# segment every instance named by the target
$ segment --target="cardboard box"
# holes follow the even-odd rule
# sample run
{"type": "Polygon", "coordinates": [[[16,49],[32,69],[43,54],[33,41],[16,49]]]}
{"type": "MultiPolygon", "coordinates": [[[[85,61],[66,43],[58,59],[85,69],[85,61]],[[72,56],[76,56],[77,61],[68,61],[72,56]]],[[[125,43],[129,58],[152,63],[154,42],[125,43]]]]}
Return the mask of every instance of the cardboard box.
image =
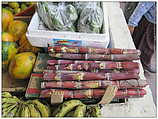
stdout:
{"type": "Polygon", "coordinates": [[[104,4],[106,3],[102,2],[102,6],[104,15],[104,21],[102,31],[103,32],[102,34],[84,33],[75,32],[63,31],[51,31],[46,28],[45,28],[38,15],[37,12],[33,15],[32,19],[28,28],[26,35],[28,39],[33,46],[40,47],[48,47],[48,43],[49,45],[53,45],[60,42],[65,42],[72,45],[77,46],[89,46],[94,47],[107,48],[110,40],[109,35],[109,29],[108,18],[108,14],[107,9],[104,4]]]}

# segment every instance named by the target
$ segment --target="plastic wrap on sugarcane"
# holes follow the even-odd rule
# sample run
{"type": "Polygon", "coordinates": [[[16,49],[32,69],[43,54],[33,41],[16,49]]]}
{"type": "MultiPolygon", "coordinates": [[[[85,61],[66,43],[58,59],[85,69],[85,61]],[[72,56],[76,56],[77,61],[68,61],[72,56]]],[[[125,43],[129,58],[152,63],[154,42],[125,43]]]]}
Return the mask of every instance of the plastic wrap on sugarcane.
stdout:
{"type": "Polygon", "coordinates": [[[132,69],[139,68],[139,64],[136,62],[116,62],[108,61],[110,62],[106,61],[108,62],[91,63],[83,63],[69,64],[63,65],[65,64],[61,65],[55,65],[56,70],[63,70],[78,71],[92,71],[97,70],[112,69],[130,69],[128,70],[132,69]]]}
{"type": "Polygon", "coordinates": [[[132,80],[128,80],[112,81],[105,80],[89,81],[57,81],[45,82],[41,82],[41,88],[44,89],[56,88],[65,89],[84,89],[99,88],[104,88],[104,90],[107,86],[111,85],[114,85],[118,87],[119,89],[134,88],[142,88],[148,85],[147,81],[146,80],[142,80],[130,79],[132,80]]]}
{"type": "MultiPolygon", "coordinates": [[[[69,98],[73,99],[71,98],[80,99],[85,99],[89,98],[89,99],[93,98],[98,99],[96,98],[101,98],[104,94],[105,93],[105,89],[90,89],[80,90],[76,90],[60,89],[44,89],[46,90],[41,90],[40,97],[41,98],[47,98],[51,97],[52,94],[56,92],[63,93],[63,97],[65,98],[69,98]]],[[[115,98],[125,98],[140,97],[144,97],[142,96],[146,95],[146,91],[143,89],[124,89],[122,90],[118,90],[115,95],[115,98]]]]}
{"type": "Polygon", "coordinates": [[[52,70],[43,72],[44,74],[43,76],[44,80],[53,80],[57,81],[72,80],[78,81],[83,80],[120,80],[135,79],[139,79],[139,77],[137,73],[129,72],[131,73],[102,73],[86,72],[70,71],[55,71],[52,70]]]}
{"type": "Polygon", "coordinates": [[[111,48],[98,48],[82,47],[73,47],[59,46],[55,46],[53,47],[48,47],[48,52],[53,53],[72,53],[79,54],[77,53],[82,54],[82,53],[87,54],[107,54],[105,55],[114,54],[136,54],[140,55],[140,50],[132,49],[127,49],[111,48]]]}
{"type": "Polygon", "coordinates": [[[140,58],[138,54],[113,54],[109,55],[97,54],[79,54],[63,53],[49,53],[49,56],[53,57],[51,58],[62,59],[77,60],[92,60],[96,61],[94,60],[103,61],[127,61],[138,60],[140,58]]]}

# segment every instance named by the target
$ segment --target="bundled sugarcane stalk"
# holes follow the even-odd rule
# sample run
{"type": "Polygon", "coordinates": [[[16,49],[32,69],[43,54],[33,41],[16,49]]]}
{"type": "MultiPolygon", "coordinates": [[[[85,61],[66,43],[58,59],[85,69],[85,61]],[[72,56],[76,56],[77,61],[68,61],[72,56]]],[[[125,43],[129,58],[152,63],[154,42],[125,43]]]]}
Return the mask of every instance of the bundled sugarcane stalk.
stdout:
{"type": "Polygon", "coordinates": [[[121,62],[105,61],[90,61],[74,60],[75,61],[71,60],[48,60],[47,63],[49,66],[60,65],[68,65],[68,66],[73,64],[74,66],[75,67],[79,65],[84,65],[82,64],[90,65],[92,69],[94,66],[94,68],[107,69],[130,69],[139,68],[139,63],[135,62],[131,62],[127,61],[129,62],[125,61],[121,62]]]}
{"type": "Polygon", "coordinates": [[[138,54],[112,54],[108,55],[100,54],[79,54],[63,53],[49,53],[49,54],[52,58],[61,59],[77,60],[92,60],[107,61],[127,61],[138,60],[140,58],[138,54]]]}
{"type": "Polygon", "coordinates": [[[139,63],[135,62],[121,62],[105,61],[88,61],[74,60],[76,61],[70,60],[48,60],[47,63],[47,70],[63,70],[78,71],[99,72],[105,73],[120,72],[135,72],[139,73],[139,63]]]}
{"type": "Polygon", "coordinates": [[[111,48],[98,48],[82,47],[75,47],[59,46],[55,46],[53,47],[48,47],[48,51],[51,53],[68,53],[83,54],[81,53],[88,54],[103,54],[107,55],[114,54],[135,54],[140,55],[140,50],[132,49],[127,49],[111,48]]]}
{"type": "Polygon", "coordinates": [[[57,65],[53,65],[56,69],[57,70],[63,70],[78,71],[91,71],[98,70],[113,69],[125,69],[129,70],[132,69],[139,68],[139,64],[136,62],[114,62],[108,61],[110,62],[100,62],[96,63],[98,62],[92,63],[83,63],[67,64],[57,65]]]}
{"type": "Polygon", "coordinates": [[[50,66],[54,65],[52,66],[57,65],[63,65],[74,64],[87,63],[91,63],[102,62],[100,61],[89,61],[75,60],[49,60],[48,59],[47,64],[50,66]]]}
{"type": "Polygon", "coordinates": [[[97,88],[101,88],[105,89],[107,86],[112,85],[116,86],[120,89],[133,88],[142,88],[149,84],[145,81],[147,80],[140,80],[132,79],[130,80],[126,80],[112,81],[104,80],[88,81],[57,81],[45,82],[41,82],[41,88],[44,89],[58,88],[63,89],[86,89],[97,88]]]}
{"type": "MultiPolygon", "coordinates": [[[[91,68],[89,71],[81,70],[77,70],[76,68],[76,71],[82,71],[89,72],[102,73],[135,73],[139,74],[140,71],[139,68],[134,68],[136,69],[104,69],[100,70],[96,69],[92,70],[91,68]]],[[[69,69],[64,69],[66,68],[62,69],[64,68],[57,68],[56,65],[49,66],[48,64],[47,69],[47,70],[58,71],[59,71],[59,69],[63,70],[61,71],[65,70],[68,71],[72,71],[69,69]]]]}
{"type": "Polygon", "coordinates": [[[139,80],[139,65],[137,62],[133,62],[133,60],[138,60],[140,56],[140,51],[135,49],[130,49],[108,48],[99,48],[79,47],[55,46],[48,48],[49,55],[53,59],[47,61],[47,69],[43,73],[43,79],[41,82],[41,89],[40,98],[49,98],[53,96],[53,94],[60,93],[64,99],[99,99],[105,96],[106,92],[106,88],[110,86],[115,86],[117,90],[114,92],[117,94],[113,94],[114,98],[143,97],[147,92],[142,88],[149,84],[143,80],[139,80]]]}
{"type": "Polygon", "coordinates": [[[130,72],[126,73],[102,73],[86,72],[70,71],[56,71],[46,70],[43,75],[43,79],[45,80],[54,81],[52,80],[56,81],[60,81],[73,80],[71,81],[75,80],[73,81],[88,80],[125,80],[130,79],[128,80],[133,79],[139,79],[139,77],[137,73],[130,72]]]}
{"type": "MultiPolygon", "coordinates": [[[[40,97],[43,98],[47,98],[52,97],[50,96],[54,93],[61,93],[63,94],[63,98],[69,98],[74,99],[72,98],[79,99],[83,99],[87,98],[91,99],[92,98],[96,98],[94,99],[100,98],[104,95],[105,91],[105,89],[92,89],[80,90],[76,90],[60,89],[44,89],[46,90],[41,90],[40,97]]],[[[147,92],[143,89],[126,89],[122,90],[118,90],[116,93],[114,98],[121,98],[136,97],[143,97],[146,93],[147,92]]]]}

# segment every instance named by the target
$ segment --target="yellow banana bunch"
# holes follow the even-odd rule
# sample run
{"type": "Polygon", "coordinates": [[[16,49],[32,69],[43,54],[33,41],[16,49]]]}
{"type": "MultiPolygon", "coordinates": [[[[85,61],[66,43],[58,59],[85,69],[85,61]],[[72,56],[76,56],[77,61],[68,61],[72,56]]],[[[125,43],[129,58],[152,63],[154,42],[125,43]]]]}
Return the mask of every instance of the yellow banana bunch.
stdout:
{"type": "Polygon", "coordinates": [[[3,92],[2,95],[3,98],[8,98],[13,96],[8,92],[3,92]]]}
{"type": "MultiPolygon", "coordinates": [[[[5,117],[23,117],[27,118],[32,117],[50,117],[51,112],[49,107],[41,102],[41,101],[37,99],[24,101],[20,99],[15,96],[13,96],[8,92],[3,92],[2,95],[2,116],[5,117]]],[[[66,101],[53,110],[52,115],[52,116],[57,117],[101,117],[101,113],[99,105],[94,105],[92,106],[83,104],[80,100],[68,100],[70,101],[66,101]]]]}
{"type": "Polygon", "coordinates": [[[83,104],[81,101],[77,100],[69,100],[71,101],[67,101],[62,104],[57,110],[57,114],[56,112],[55,117],[64,117],[66,114],[67,113],[69,112],[74,108],[79,105],[83,104]]]}
{"type": "Polygon", "coordinates": [[[50,112],[47,106],[43,104],[38,100],[33,100],[32,102],[39,111],[40,112],[42,117],[49,117],[50,113],[50,112]]]}
{"type": "Polygon", "coordinates": [[[11,94],[7,92],[3,92],[2,95],[2,116],[5,117],[14,117],[16,112],[18,108],[17,109],[17,105],[19,105],[20,101],[16,96],[12,96],[11,94]]]}
{"type": "Polygon", "coordinates": [[[84,117],[86,110],[86,105],[82,104],[84,105],[78,105],[80,106],[76,107],[76,109],[73,115],[73,117],[84,117]]]}
{"type": "Polygon", "coordinates": [[[28,106],[24,104],[21,108],[20,118],[21,117],[31,117],[30,111],[28,106]]]}
{"type": "Polygon", "coordinates": [[[30,117],[41,117],[40,113],[35,107],[33,104],[29,104],[28,107],[28,108],[30,112],[30,117]]]}
{"type": "Polygon", "coordinates": [[[81,117],[79,118],[84,117],[101,117],[101,111],[99,106],[97,105],[91,106],[83,104],[80,100],[68,100],[70,101],[66,101],[60,105],[58,107],[53,113],[52,115],[56,117],[81,117]]]}
{"type": "Polygon", "coordinates": [[[2,109],[2,116],[5,117],[12,117],[16,114],[14,113],[16,110],[15,109],[17,105],[18,104],[14,104],[6,108],[2,109]],[[13,110],[14,110],[15,111],[13,111],[13,110]]]}
{"type": "Polygon", "coordinates": [[[13,96],[9,93],[7,92],[3,92],[2,95],[2,116],[5,117],[49,117],[50,115],[50,111],[49,107],[45,105],[38,100],[32,100],[24,101],[19,99],[15,96],[13,96]]]}

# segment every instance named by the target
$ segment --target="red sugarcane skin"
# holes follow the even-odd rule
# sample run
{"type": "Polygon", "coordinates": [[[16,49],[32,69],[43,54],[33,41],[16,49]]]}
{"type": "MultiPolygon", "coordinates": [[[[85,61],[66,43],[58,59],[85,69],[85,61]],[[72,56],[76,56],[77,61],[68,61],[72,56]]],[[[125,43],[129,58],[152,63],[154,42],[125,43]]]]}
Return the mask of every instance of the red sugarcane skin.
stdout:
{"type": "Polygon", "coordinates": [[[77,72],[65,71],[55,72],[51,71],[53,72],[46,71],[45,73],[44,71],[44,77],[43,75],[44,80],[64,80],[62,81],[67,80],[73,80],[77,81],[82,80],[121,80],[134,79],[138,79],[139,77],[137,73],[129,72],[131,73],[102,73],[86,72],[77,72]]]}
{"type": "Polygon", "coordinates": [[[64,59],[77,60],[91,60],[106,61],[128,61],[137,60],[139,59],[139,55],[135,54],[115,54],[109,55],[93,54],[78,54],[62,53],[50,53],[49,55],[54,58],[60,59],[64,59]]]}
{"type": "MultiPolygon", "coordinates": [[[[105,91],[105,89],[96,89],[80,90],[68,90],[64,89],[66,90],[60,89],[45,89],[47,90],[42,90],[40,94],[40,97],[43,98],[49,97],[55,92],[62,92],[64,96],[64,98],[76,98],[80,99],[89,98],[100,98],[104,95],[105,91]]],[[[125,89],[123,90],[118,90],[115,95],[115,98],[120,98],[135,97],[141,97],[145,95],[146,93],[147,92],[143,89],[125,89]]]]}
{"type": "Polygon", "coordinates": [[[98,54],[140,54],[140,51],[135,49],[127,49],[111,48],[97,48],[81,47],[73,47],[59,46],[55,46],[53,47],[49,47],[48,50],[49,52],[64,53],[82,53],[87,54],[85,53],[98,54]]]}
{"type": "MultiPolygon", "coordinates": [[[[92,71],[99,70],[108,69],[106,70],[111,69],[125,69],[129,70],[131,69],[135,69],[137,68],[138,70],[139,66],[138,63],[134,62],[101,62],[99,63],[80,63],[72,64],[54,65],[54,67],[56,67],[56,70],[64,70],[79,71],[92,71]],[[119,65],[121,66],[118,66],[119,65]]],[[[52,64],[52,69],[55,70],[55,68],[54,69],[52,64]]]]}
{"type": "Polygon", "coordinates": [[[112,81],[103,80],[91,81],[59,81],[43,82],[41,83],[41,87],[42,89],[46,88],[44,89],[51,88],[58,88],[67,89],[65,88],[72,89],[84,89],[99,88],[104,88],[104,89],[109,85],[113,85],[117,86],[119,89],[136,88],[142,88],[148,85],[148,84],[145,80],[141,80],[131,79],[132,80],[128,80],[112,81]]]}

